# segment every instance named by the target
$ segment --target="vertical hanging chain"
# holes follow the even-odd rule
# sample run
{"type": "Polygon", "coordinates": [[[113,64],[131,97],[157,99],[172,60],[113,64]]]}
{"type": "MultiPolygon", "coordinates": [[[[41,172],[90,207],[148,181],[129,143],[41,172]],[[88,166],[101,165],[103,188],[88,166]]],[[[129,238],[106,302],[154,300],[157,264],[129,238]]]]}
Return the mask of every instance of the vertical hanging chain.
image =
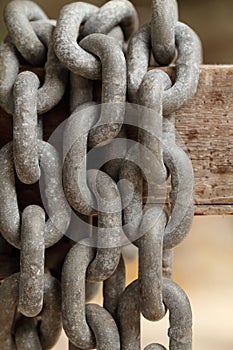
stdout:
{"type": "MultiPolygon", "coordinates": [[[[175,0],[152,0],[152,13],[151,22],[138,29],[138,14],[129,0],[111,0],[100,8],[83,2],[70,3],[62,8],[57,21],[49,20],[44,12],[35,3],[25,0],[13,0],[5,7],[4,18],[9,33],[0,49],[0,106],[13,117],[13,140],[0,149],[0,262],[5,261],[8,267],[0,267],[0,343],[3,350],[51,349],[57,341],[61,330],[61,320],[69,342],[69,349],[134,350],[141,349],[140,313],[150,321],[160,321],[169,309],[169,350],[190,350],[192,346],[192,312],[187,295],[172,279],[172,250],[188,235],[193,217],[193,173],[191,161],[176,142],[174,113],[196,93],[202,56],[200,40],[190,27],[178,21],[178,8],[175,0]],[[63,127],[62,156],[52,143],[43,141],[43,114],[57,106],[67,89],[70,93],[70,116],[63,127]],[[40,181],[44,207],[32,204],[21,210],[17,192],[18,180],[29,186],[40,181]],[[138,279],[126,287],[123,245],[131,243],[138,248],[138,279]],[[20,62],[45,68],[45,77],[42,85],[36,74],[30,71],[20,72],[20,62]],[[58,243],[63,262],[47,266],[51,247],[56,248],[58,243]],[[103,281],[103,305],[90,304],[91,299],[98,289],[103,281]],[[175,78],[171,79],[161,66],[175,65],[175,78]],[[136,127],[136,141],[131,138],[129,125],[136,127]],[[145,201],[145,186],[149,197],[153,193],[153,202],[145,201]],[[75,243],[68,238],[68,254],[64,236],[75,238],[75,243]],[[151,56],[157,67],[150,68],[151,56]],[[90,162],[88,157],[93,151],[93,155],[90,162]],[[15,251],[20,249],[20,258],[15,251]],[[105,161],[99,161],[99,154],[105,161]],[[14,260],[8,257],[14,253],[14,260]]],[[[164,350],[164,345],[156,343],[147,346],[144,350],[164,350]]]]}

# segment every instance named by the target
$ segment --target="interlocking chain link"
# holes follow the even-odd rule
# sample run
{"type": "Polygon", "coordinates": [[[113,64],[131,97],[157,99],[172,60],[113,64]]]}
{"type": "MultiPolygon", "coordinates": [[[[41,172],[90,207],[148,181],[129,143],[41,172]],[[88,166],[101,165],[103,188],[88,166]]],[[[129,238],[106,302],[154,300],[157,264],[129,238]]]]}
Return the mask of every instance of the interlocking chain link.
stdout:
{"type": "MultiPolygon", "coordinates": [[[[190,350],[192,346],[192,313],[187,295],[172,279],[172,250],[188,235],[193,217],[193,177],[192,164],[185,153],[176,142],[174,113],[195,95],[197,87],[202,53],[199,39],[192,29],[179,21],[176,0],[152,0],[151,22],[138,29],[138,13],[129,0],[112,0],[100,7],[82,2],[75,2],[62,7],[57,21],[49,20],[43,10],[33,2],[24,0],[11,0],[4,10],[4,19],[9,33],[0,47],[0,105],[13,119],[13,140],[0,149],[0,342],[2,350],[34,350],[51,349],[58,340],[62,324],[69,341],[69,349],[130,350],[141,349],[140,314],[150,321],[160,321],[169,309],[169,350],[190,350]],[[43,140],[43,115],[57,106],[67,90],[71,99],[69,104],[70,116],[60,130],[59,145],[43,140]],[[137,246],[139,260],[138,279],[126,287],[126,278],[123,246],[127,243],[137,246]],[[22,208],[18,194],[18,182],[36,187],[39,182],[43,206],[34,203],[22,208]],[[103,291],[103,305],[89,303],[102,285],[103,291]],[[45,76],[42,82],[30,65],[44,68],[45,76]],[[132,139],[129,124],[134,126],[136,135],[132,139]],[[172,66],[162,70],[159,65],[172,66]],[[154,198],[152,202],[147,200],[150,195],[154,198]],[[145,186],[148,194],[145,201],[145,186]],[[156,67],[150,67],[152,61],[156,67]]],[[[147,346],[144,350],[164,350],[164,345],[156,343],[147,346]]]]}

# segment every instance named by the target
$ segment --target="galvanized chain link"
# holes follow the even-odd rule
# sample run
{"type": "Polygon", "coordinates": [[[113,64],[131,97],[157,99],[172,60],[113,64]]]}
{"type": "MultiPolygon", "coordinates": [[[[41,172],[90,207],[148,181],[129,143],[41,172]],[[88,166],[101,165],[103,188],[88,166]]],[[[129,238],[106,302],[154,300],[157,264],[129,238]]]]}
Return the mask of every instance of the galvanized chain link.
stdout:
{"type": "MultiPolygon", "coordinates": [[[[0,149],[0,263],[8,265],[0,268],[0,343],[3,350],[51,349],[56,342],[61,330],[61,318],[69,343],[69,349],[140,350],[140,314],[152,321],[159,321],[169,309],[170,327],[168,333],[171,350],[189,350],[192,346],[192,313],[188,298],[183,290],[172,281],[172,251],[185,237],[189,231],[193,216],[193,176],[192,165],[184,151],[176,143],[174,113],[194,95],[197,88],[201,58],[201,46],[198,36],[187,26],[179,21],[176,0],[152,0],[152,22],[138,29],[138,15],[132,3],[127,0],[111,0],[100,8],[83,2],[70,3],[62,8],[57,21],[49,20],[43,10],[31,1],[13,0],[5,8],[4,16],[8,34],[0,49],[0,106],[13,117],[13,141],[0,149]],[[61,158],[53,145],[43,140],[43,114],[55,107],[69,88],[71,114],[65,124],[61,158]],[[138,248],[139,260],[138,279],[126,288],[124,259],[122,255],[122,242],[131,242],[138,248]],[[30,186],[40,181],[44,208],[32,203],[21,211],[17,193],[18,180],[30,186]],[[140,112],[137,125],[137,145],[128,142],[129,130],[127,123],[127,102],[140,105],[145,113],[140,112]],[[56,247],[57,242],[68,254],[59,252],[64,260],[57,266],[56,277],[61,279],[61,299],[59,283],[52,275],[55,271],[48,262],[51,247],[56,247]],[[75,224],[74,231],[85,230],[74,244],[69,238],[65,247],[64,234],[69,235],[71,211],[84,225],[75,224]],[[30,71],[21,71],[20,62],[45,68],[45,78],[42,86],[36,74],[30,71]],[[95,167],[89,164],[88,154],[96,150],[105,155],[107,162],[95,167]],[[99,288],[103,281],[103,306],[88,303],[99,288]],[[154,204],[144,203],[144,183],[151,192],[158,191],[154,204]],[[175,65],[174,82],[158,65],[175,65]],[[149,70],[151,53],[157,65],[155,69],[149,70]],[[169,179],[170,185],[168,203],[164,204],[167,192],[166,184],[169,179]],[[164,186],[165,194],[159,190],[164,186]]],[[[165,350],[163,345],[155,343],[147,346],[145,350],[165,350]]]]}

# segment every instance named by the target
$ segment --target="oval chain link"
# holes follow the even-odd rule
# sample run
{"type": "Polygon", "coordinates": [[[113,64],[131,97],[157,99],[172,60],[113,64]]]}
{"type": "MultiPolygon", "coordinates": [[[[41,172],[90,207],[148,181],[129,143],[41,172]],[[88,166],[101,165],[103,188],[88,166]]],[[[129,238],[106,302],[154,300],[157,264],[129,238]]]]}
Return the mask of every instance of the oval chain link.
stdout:
{"type": "MultiPolygon", "coordinates": [[[[60,334],[62,326],[61,321],[61,307],[60,286],[58,281],[53,277],[45,273],[44,278],[44,303],[43,308],[39,316],[39,328],[36,330],[39,337],[40,344],[42,349],[51,349],[56,343],[60,334]]],[[[0,286],[0,304],[1,308],[0,317],[0,322],[1,326],[0,333],[0,340],[2,349],[7,350],[18,350],[18,346],[16,347],[13,336],[14,331],[17,333],[17,329],[15,331],[14,327],[17,327],[17,321],[15,325],[15,320],[18,302],[19,278],[19,274],[17,273],[5,279],[3,283],[0,286]]],[[[23,349],[24,340],[16,336],[16,342],[22,345],[19,345],[19,349],[23,349]]]]}
{"type": "Polygon", "coordinates": [[[4,14],[4,18],[7,29],[11,38],[18,50],[25,59],[27,61],[31,64],[37,66],[45,62],[46,52],[45,48],[43,44],[39,39],[32,27],[31,22],[33,21],[47,19],[47,16],[44,12],[38,5],[31,1],[23,0],[19,1],[15,0],[10,2],[9,2],[5,9],[4,14]]]}

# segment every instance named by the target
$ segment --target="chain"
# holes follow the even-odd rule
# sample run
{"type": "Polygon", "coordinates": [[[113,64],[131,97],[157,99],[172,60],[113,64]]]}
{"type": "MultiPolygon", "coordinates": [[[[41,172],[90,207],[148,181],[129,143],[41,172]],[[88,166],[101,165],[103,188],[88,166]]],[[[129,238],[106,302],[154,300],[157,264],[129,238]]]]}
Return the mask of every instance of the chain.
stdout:
{"type": "MultiPolygon", "coordinates": [[[[8,33],[0,48],[0,105],[13,119],[13,140],[0,149],[0,326],[0,343],[3,350],[51,349],[56,343],[63,327],[69,341],[69,349],[141,350],[140,314],[150,321],[160,321],[169,309],[169,350],[188,350],[192,348],[192,313],[188,296],[172,279],[172,251],[188,234],[193,220],[193,174],[192,165],[186,154],[176,142],[175,127],[175,112],[194,96],[197,88],[202,54],[199,38],[186,24],[179,22],[176,0],[152,0],[152,14],[150,23],[138,28],[138,14],[129,0],[112,0],[100,7],[81,2],[70,3],[62,8],[57,21],[49,20],[43,10],[33,2],[24,0],[11,0],[4,10],[4,17],[8,33]],[[43,121],[45,113],[57,106],[67,90],[70,98],[69,104],[70,116],[60,127],[58,144],[43,140],[43,121]],[[138,279],[126,287],[124,244],[132,244],[138,248],[138,279]],[[18,194],[18,182],[40,188],[42,205],[35,203],[22,208],[18,194]],[[101,286],[103,293],[103,305],[90,303],[101,286]],[[31,66],[43,67],[45,73],[44,79],[39,78],[31,66]],[[172,66],[162,70],[159,65],[172,66]],[[136,130],[133,138],[132,129],[136,130]]],[[[164,345],[156,343],[147,346],[144,350],[164,350],[164,345]]]]}

